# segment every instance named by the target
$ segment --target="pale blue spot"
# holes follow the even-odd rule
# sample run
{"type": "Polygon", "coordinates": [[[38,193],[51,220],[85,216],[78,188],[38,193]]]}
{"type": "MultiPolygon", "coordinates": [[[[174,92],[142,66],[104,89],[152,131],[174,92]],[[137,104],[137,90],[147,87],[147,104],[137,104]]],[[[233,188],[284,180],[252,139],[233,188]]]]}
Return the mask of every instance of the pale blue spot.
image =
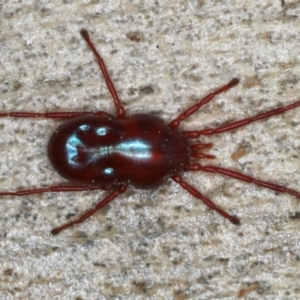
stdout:
{"type": "Polygon", "coordinates": [[[82,124],[84,125],[80,125],[79,129],[83,131],[85,131],[89,130],[90,126],[86,124],[82,124]]]}
{"type": "Polygon", "coordinates": [[[142,141],[136,140],[132,140],[130,141],[122,142],[116,147],[116,151],[121,153],[121,154],[132,158],[139,159],[146,159],[151,157],[151,148],[149,145],[142,141]]]}
{"type": "Polygon", "coordinates": [[[97,129],[96,133],[100,136],[105,136],[107,133],[107,129],[105,127],[101,127],[97,129]]]}
{"type": "Polygon", "coordinates": [[[114,171],[113,168],[107,167],[109,168],[104,169],[103,173],[106,175],[113,175],[114,171]]]}
{"type": "Polygon", "coordinates": [[[80,144],[81,146],[81,142],[75,134],[74,134],[67,140],[66,147],[67,155],[69,164],[72,165],[76,165],[76,159],[78,155],[78,151],[77,149],[80,144]]]}

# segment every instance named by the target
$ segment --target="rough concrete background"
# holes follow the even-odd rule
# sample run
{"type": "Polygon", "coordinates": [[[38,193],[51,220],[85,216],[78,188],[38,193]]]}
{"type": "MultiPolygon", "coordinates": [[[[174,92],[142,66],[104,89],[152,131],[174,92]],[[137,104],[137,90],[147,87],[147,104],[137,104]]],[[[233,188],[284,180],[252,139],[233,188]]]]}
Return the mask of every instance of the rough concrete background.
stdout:
{"type": "MultiPolygon", "coordinates": [[[[85,27],[105,60],[127,112],[149,112],[170,120],[186,107],[233,77],[241,78],[241,84],[222,95],[186,121],[181,128],[199,129],[246,117],[271,108],[291,103],[300,98],[300,1],[277,0],[253,1],[164,0],[64,1],[9,1],[0,3],[0,111],[29,111],[102,110],[113,113],[114,107],[96,63],[78,31],[85,27]]],[[[235,227],[169,180],[158,190],[142,191],[132,188],[86,222],[55,237],[49,234],[50,229],[83,212],[105,196],[105,191],[74,193],[50,193],[20,198],[3,196],[0,203],[0,299],[223,299],[299,299],[300,257],[300,200],[290,195],[281,194],[220,176],[199,173],[184,174],[187,180],[223,208],[240,217],[242,226],[235,227]]],[[[211,152],[219,157],[214,164],[242,171],[254,176],[300,190],[300,108],[280,116],[235,131],[202,139],[215,143],[211,152]]],[[[0,122],[0,187],[1,191],[44,186],[63,182],[49,164],[46,154],[47,140],[60,121],[4,118],[0,122]]]]}

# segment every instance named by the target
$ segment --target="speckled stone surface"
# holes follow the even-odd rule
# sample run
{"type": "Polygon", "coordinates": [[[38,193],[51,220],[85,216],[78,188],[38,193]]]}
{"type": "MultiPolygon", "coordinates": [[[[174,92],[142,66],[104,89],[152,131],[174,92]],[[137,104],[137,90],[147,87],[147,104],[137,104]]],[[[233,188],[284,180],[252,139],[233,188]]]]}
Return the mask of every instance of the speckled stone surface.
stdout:
{"type": "MultiPolygon", "coordinates": [[[[113,113],[114,107],[96,63],[78,31],[85,27],[104,58],[127,112],[149,112],[170,120],[186,107],[235,76],[241,79],[240,84],[202,109],[181,126],[186,129],[204,128],[243,118],[274,107],[288,104],[300,98],[300,3],[294,0],[238,1],[174,1],[128,0],[118,1],[5,1],[0,4],[0,111],[13,110],[37,111],[102,110],[113,113]]],[[[242,226],[235,227],[169,180],[157,190],[143,191],[132,188],[82,225],[54,237],[49,234],[51,228],[79,215],[105,196],[105,192],[57,193],[18,198],[6,197],[0,199],[0,299],[102,299],[300,299],[300,200],[286,194],[280,194],[220,176],[199,173],[184,174],[185,179],[220,206],[241,218],[242,226]]],[[[211,153],[218,157],[213,163],[300,190],[300,108],[280,116],[254,124],[233,132],[204,138],[203,141],[215,143],[211,153]]],[[[46,186],[63,182],[49,164],[46,154],[47,140],[60,121],[9,118],[0,120],[0,191],[46,186]]]]}

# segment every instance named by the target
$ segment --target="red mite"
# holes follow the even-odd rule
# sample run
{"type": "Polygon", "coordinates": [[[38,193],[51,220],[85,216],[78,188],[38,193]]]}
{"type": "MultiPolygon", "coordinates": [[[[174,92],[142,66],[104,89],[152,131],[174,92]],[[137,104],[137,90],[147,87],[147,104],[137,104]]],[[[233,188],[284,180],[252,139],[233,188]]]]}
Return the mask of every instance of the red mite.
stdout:
{"type": "Polygon", "coordinates": [[[0,196],[12,195],[20,196],[48,192],[78,191],[99,189],[112,191],[93,208],[89,210],[76,220],[67,223],[59,227],[52,229],[51,233],[55,235],[67,228],[84,221],[119,195],[126,191],[128,184],[144,189],[154,188],[163,184],[165,178],[170,178],[191,194],[234,224],[240,225],[239,219],[218,207],[183,179],[180,174],[185,171],[200,171],[212,173],[219,173],[243,181],[248,182],[280,192],[286,192],[300,198],[300,193],[282,186],[259,180],[235,171],[211,165],[202,165],[194,160],[205,159],[211,159],[215,156],[202,152],[212,146],[212,143],[190,142],[201,136],[217,134],[233,130],[259,120],[268,118],[300,106],[300,100],[290,105],[265,112],[258,115],[215,128],[210,128],[201,130],[183,131],[178,130],[180,123],[210,101],[217,95],[224,92],[238,84],[239,80],[235,78],[225,85],[202,99],[197,103],[187,109],[169,123],[155,116],[148,114],[136,114],[127,116],[112,82],[109,76],[104,62],[92,43],[86,30],[81,30],[81,34],[94,54],[105,79],[107,87],[113,99],[116,110],[116,116],[101,111],[95,112],[54,112],[46,113],[24,112],[12,112],[0,113],[0,117],[36,118],[69,119],[57,128],[50,139],[48,146],[48,155],[51,163],[60,175],[74,183],[74,185],[61,185],[38,189],[25,190],[14,192],[1,192],[0,196]]]}

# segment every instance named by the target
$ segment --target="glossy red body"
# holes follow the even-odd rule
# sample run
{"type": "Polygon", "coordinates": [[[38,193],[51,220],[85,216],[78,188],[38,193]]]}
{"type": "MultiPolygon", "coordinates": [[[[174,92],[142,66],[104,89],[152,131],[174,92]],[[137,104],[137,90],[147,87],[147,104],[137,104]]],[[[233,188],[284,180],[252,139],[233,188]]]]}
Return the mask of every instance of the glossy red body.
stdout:
{"type": "Polygon", "coordinates": [[[48,147],[48,156],[53,166],[60,175],[71,181],[89,185],[96,184],[108,189],[113,186],[123,184],[130,184],[138,188],[152,188],[161,185],[164,178],[179,172],[183,171],[184,166],[188,164],[190,155],[189,144],[180,131],[172,129],[160,118],[147,114],[138,114],[127,117],[120,118],[108,116],[85,116],[72,119],[59,126],[50,139],[48,147]]]}
{"type": "Polygon", "coordinates": [[[285,192],[300,198],[299,192],[274,183],[260,180],[239,172],[213,165],[202,164],[194,161],[202,159],[213,159],[214,156],[203,152],[212,146],[212,143],[193,142],[191,141],[205,135],[211,135],[231,131],[254,122],[280,114],[300,106],[300,100],[286,106],[278,108],[247,118],[214,128],[206,128],[201,130],[183,131],[178,129],[181,122],[199,110],[203,105],[207,104],[217,95],[224,92],[237,85],[239,80],[235,78],[225,85],[205,97],[181,113],[169,123],[158,117],[148,114],[139,114],[127,116],[108,73],[104,62],[92,43],[86,30],[81,30],[81,34],[96,58],[116,108],[116,117],[102,111],[94,112],[49,112],[45,113],[33,112],[6,112],[0,113],[0,117],[32,118],[69,119],[59,126],[50,139],[48,147],[48,156],[53,166],[59,174],[73,183],[72,185],[63,185],[51,186],[46,188],[23,190],[15,192],[0,192],[0,196],[20,196],[48,192],[64,192],[101,189],[113,190],[93,208],[89,210],[77,219],[69,222],[51,230],[51,234],[57,234],[63,230],[84,221],[119,195],[126,191],[128,184],[145,189],[156,187],[162,184],[165,178],[171,179],[192,195],[236,225],[240,224],[239,218],[228,213],[203,195],[181,177],[181,171],[200,171],[210,173],[217,173],[260,186],[279,192],[285,192]]]}

